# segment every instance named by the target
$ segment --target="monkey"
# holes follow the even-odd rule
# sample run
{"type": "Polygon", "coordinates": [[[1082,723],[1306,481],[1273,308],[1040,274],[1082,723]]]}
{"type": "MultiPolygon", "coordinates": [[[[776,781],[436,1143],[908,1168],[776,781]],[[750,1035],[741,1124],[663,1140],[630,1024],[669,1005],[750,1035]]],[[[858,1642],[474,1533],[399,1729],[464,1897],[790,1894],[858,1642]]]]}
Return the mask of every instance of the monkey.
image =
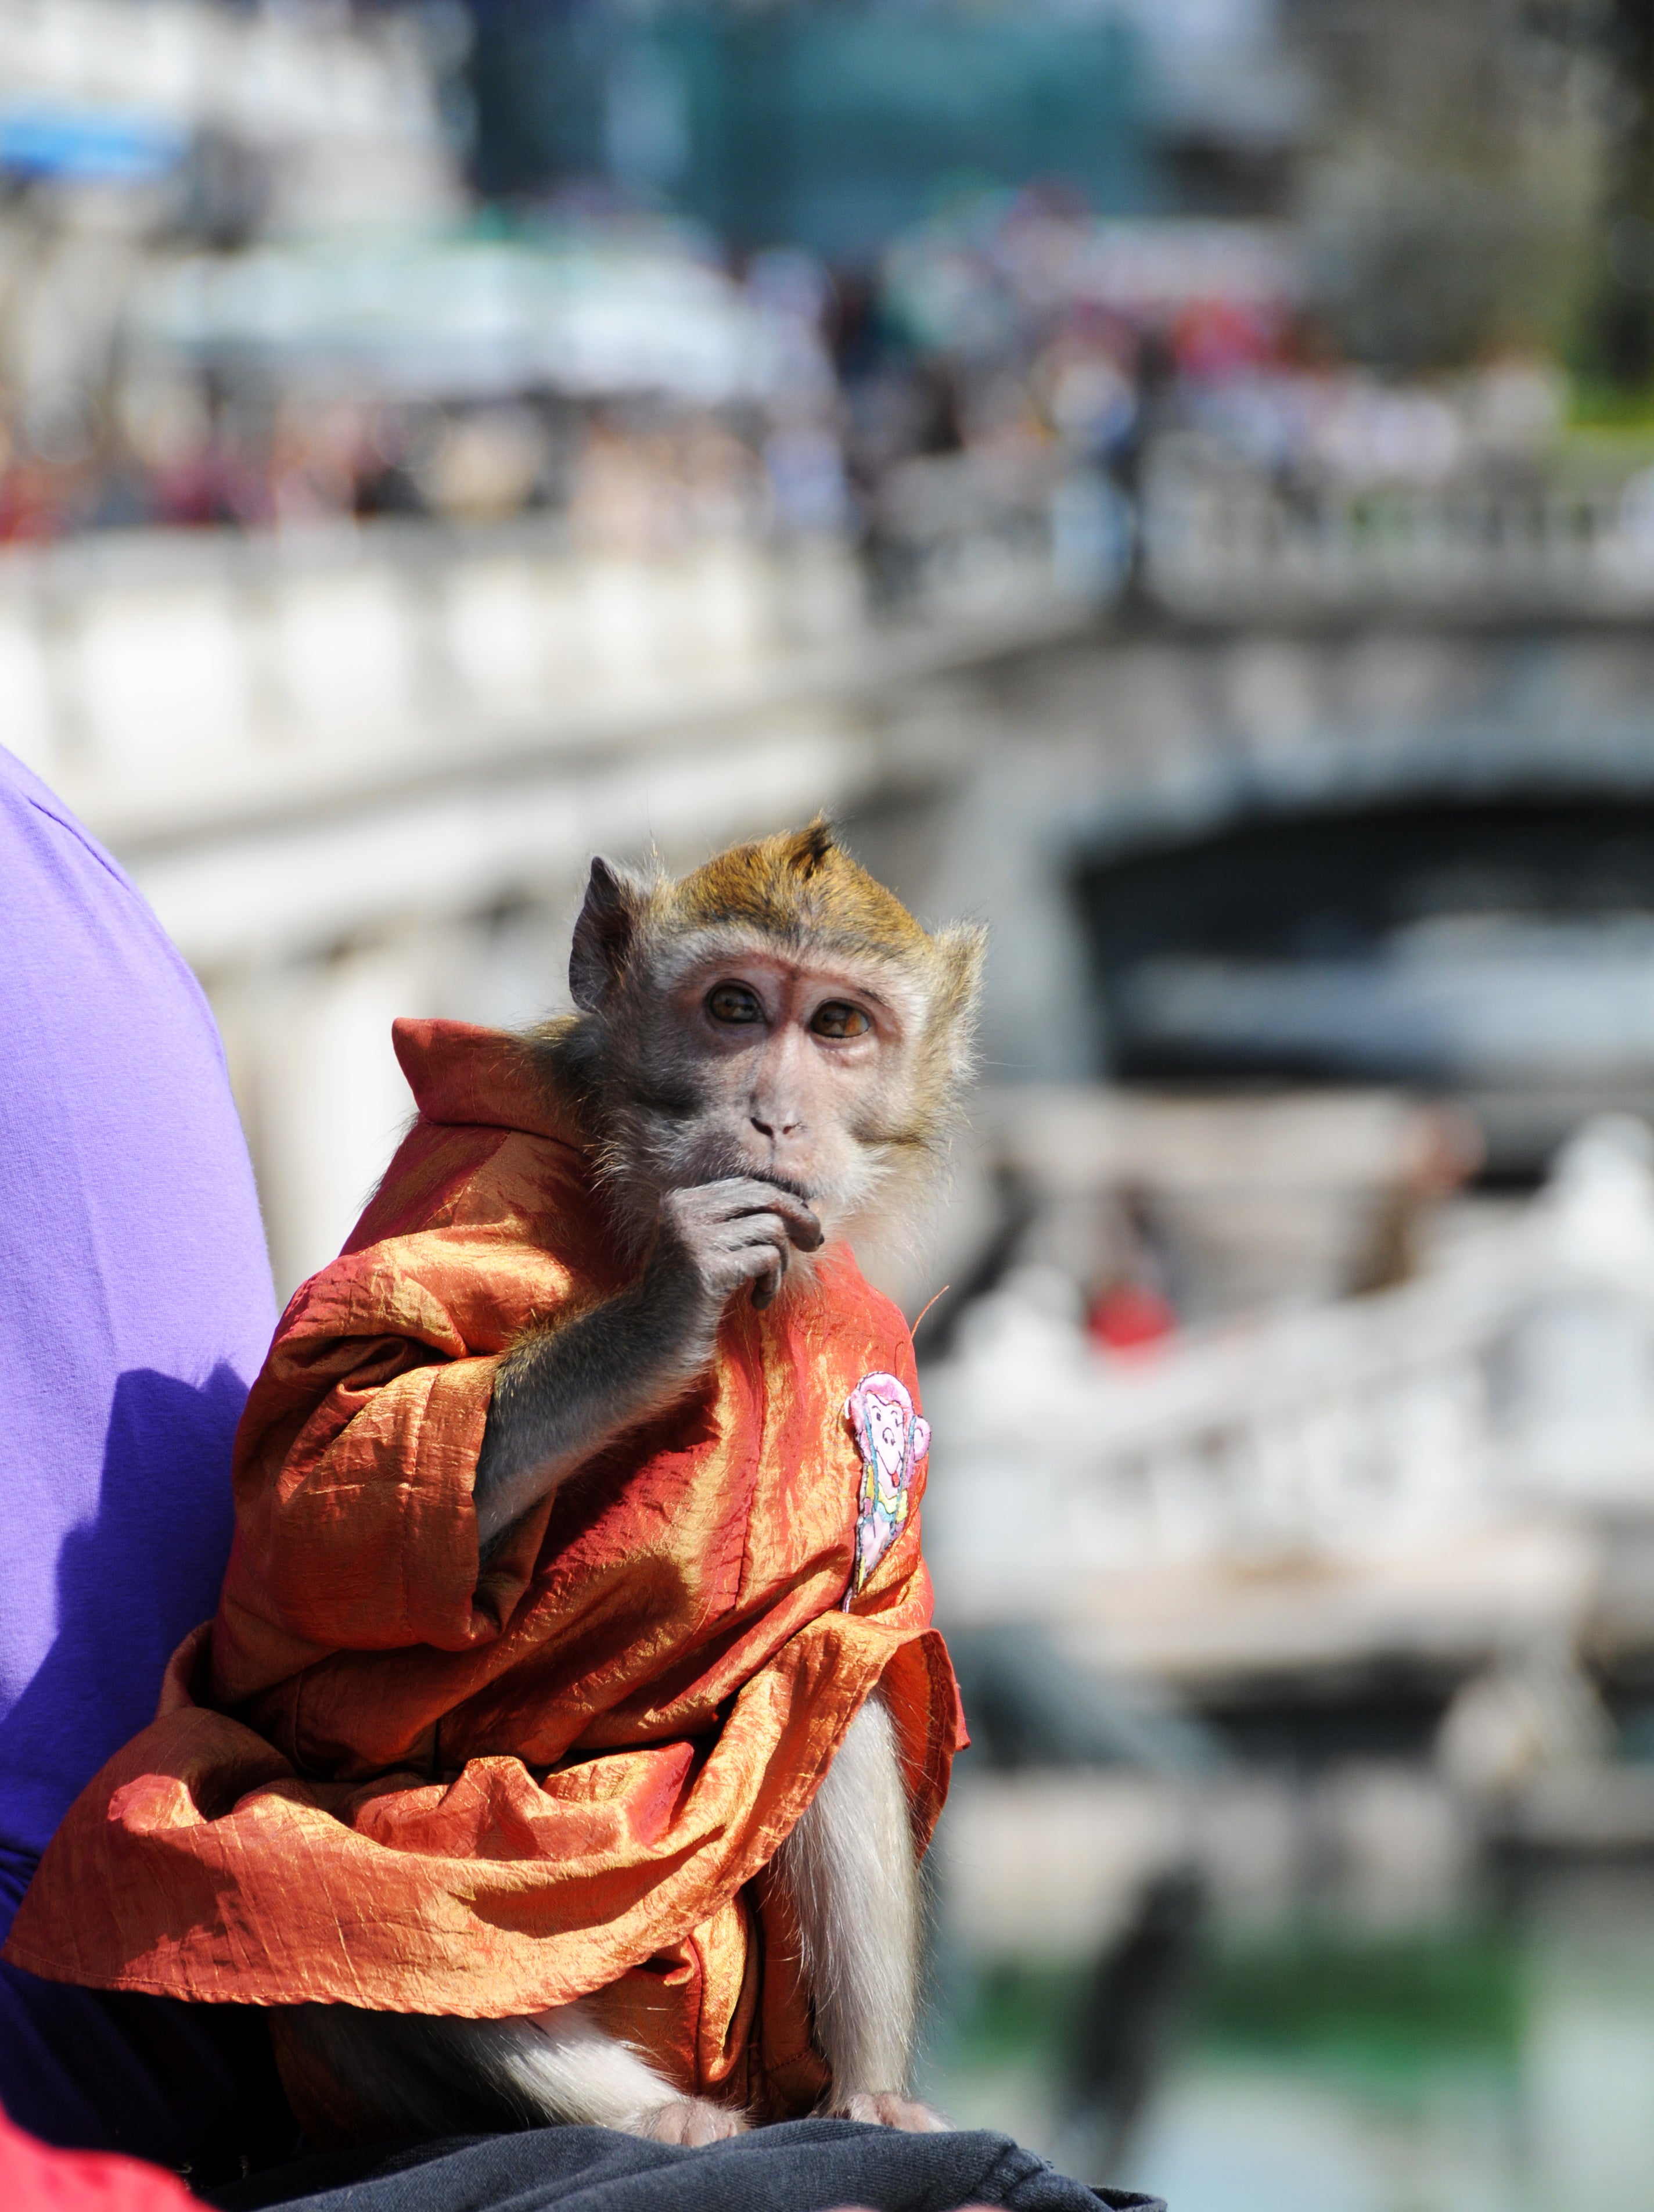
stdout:
{"type": "MultiPolygon", "coordinates": [[[[968,924],[928,933],[816,823],[722,854],[679,881],[593,860],[569,954],[573,1010],[521,1040],[531,1079],[568,1108],[588,1144],[596,1200],[612,1244],[615,1287],[518,1332],[494,1368],[471,1482],[480,1591],[542,1570],[537,1547],[566,1489],[579,1510],[719,1372],[720,1347],[741,1309],[819,1333],[839,1327],[847,1240],[910,1229],[937,1186],[968,1071],[984,939],[968,924]]],[[[279,2063],[312,2136],[345,2141],[563,2123],[604,2125],[687,2145],[725,2138],[750,2124],[739,2100],[686,2093],[633,2039],[605,2026],[600,1991],[489,2020],[338,2001],[282,2002],[271,2016],[279,2063]]],[[[900,1701],[887,1693],[894,1663],[861,1700],[808,1801],[770,1856],[790,1916],[827,2112],[906,2130],[948,2124],[911,2094],[920,1957],[920,1877],[900,1701]]],[[[217,1641],[233,1613],[228,1583],[212,1651],[224,1706],[252,1712],[217,1641]]],[[[313,1598],[296,1577],[282,1615],[304,1631],[301,1660],[324,1640],[302,1616],[313,1598]]],[[[397,1171],[395,1164],[349,1247],[367,1253],[397,1171]]],[[[905,1385],[882,1375],[886,1411],[908,1403],[905,1385]]],[[[868,1565],[858,1553],[846,1614],[868,1565]]],[[[243,1430],[256,1429],[261,1379],[243,1430]]],[[[895,1524],[868,1516],[889,1545],[895,1524]]]]}
{"type": "MultiPolygon", "coordinates": [[[[676,926],[663,892],[596,860],[573,939],[569,981],[578,1014],[542,1031],[542,1048],[602,1131],[604,1182],[621,1232],[641,1261],[634,1285],[576,1320],[519,1344],[501,1368],[488,1415],[474,1491],[483,1553],[564,1477],[680,1392],[712,1358],[724,1306],[746,1286],[760,1310],[785,1291],[808,1296],[808,1256],[867,1221],[874,1200],[910,1203],[939,1157],[962,1074],[980,940],[964,930],[941,939],[921,964],[905,930],[835,937],[808,925],[785,884],[849,868],[822,824],[785,848],[774,886],[749,852],[712,865],[732,883],[698,927],[676,926]]],[[[918,1886],[890,1725],[875,1692],[857,1715],[830,1771],[779,1856],[797,1920],[836,2112],[906,2129],[943,2124],[906,2094],[917,2012],[918,1886]]],[[[299,2031],[336,2071],[351,2068],[384,2125],[407,2129],[439,2107],[456,2126],[481,2115],[609,2124],[687,2143],[717,2139],[743,2125],[730,2108],[676,2096],[637,2053],[604,2038],[576,2004],[526,2022],[480,2023],[306,2007],[299,2031]]]]}

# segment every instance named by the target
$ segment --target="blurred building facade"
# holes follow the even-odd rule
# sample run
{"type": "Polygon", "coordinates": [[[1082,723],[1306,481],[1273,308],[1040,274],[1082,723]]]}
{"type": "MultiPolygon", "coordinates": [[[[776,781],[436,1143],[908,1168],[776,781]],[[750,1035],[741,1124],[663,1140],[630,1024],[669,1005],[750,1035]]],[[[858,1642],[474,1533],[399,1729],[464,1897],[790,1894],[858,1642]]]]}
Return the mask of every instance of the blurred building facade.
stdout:
{"type": "Polygon", "coordinates": [[[476,175],[485,191],[522,195],[602,179],[621,191],[665,197],[741,247],[800,244],[831,260],[868,261],[900,230],[931,211],[939,192],[1056,180],[1093,208],[1115,213],[1170,208],[1279,213],[1287,168],[1309,117],[1309,86],[1259,10],[1248,5],[990,8],[799,5],[755,9],[674,4],[631,15],[532,0],[527,5],[476,6],[476,175]]]}

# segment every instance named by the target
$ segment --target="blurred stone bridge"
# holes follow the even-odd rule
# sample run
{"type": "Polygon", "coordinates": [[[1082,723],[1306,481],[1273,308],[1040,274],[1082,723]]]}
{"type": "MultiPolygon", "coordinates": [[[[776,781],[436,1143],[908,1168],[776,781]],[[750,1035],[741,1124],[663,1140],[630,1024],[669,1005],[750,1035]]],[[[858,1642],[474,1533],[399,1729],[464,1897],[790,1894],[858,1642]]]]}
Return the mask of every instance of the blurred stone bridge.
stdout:
{"type": "Polygon", "coordinates": [[[557,1001],[567,922],[591,850],[688,862],[718,842],[833,809],[862,854],[923,912],[979,914],[994,930],[985,1052],[1000,1079],[1092,1074],[1103,1060],[1072,884],[1085,861],[1194,843],[1247,819],[1314,820],[1398,802],[1591,794],[1620,804],[1654,790],[1654,575],[1600,530],[1514,570],[1483,558],[1421,565],[1410,593],[1357,545],[1308,589],[1302,550],[1188,536],[1151,568],[1145,593],[1110,611],[1053,526],[936,549],[899,615],[870,615],[857,568],[838,547],[718,542],[645,553],[573,546],[545,523],[460,532],[386,524],[276,542],[180,533],[10,552],[0,565],[0,686],[6,741],[61,791],[130,869],[204,981],[224,1031],[285,1289],[336,1249],[408,1110],[385,1033],[398,1012],[520,1022],[557,1001]]]}

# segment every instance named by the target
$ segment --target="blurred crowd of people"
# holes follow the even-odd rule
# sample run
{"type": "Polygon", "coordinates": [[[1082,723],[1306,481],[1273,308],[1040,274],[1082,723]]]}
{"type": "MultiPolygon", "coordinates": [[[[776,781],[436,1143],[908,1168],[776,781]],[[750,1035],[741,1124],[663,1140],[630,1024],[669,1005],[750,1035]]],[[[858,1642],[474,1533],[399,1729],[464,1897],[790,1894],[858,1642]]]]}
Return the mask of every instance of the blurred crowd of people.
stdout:
{"type": "Polygon", "coordinates": [[[0,389],[0,540],[48,540],[102,528],[202,526],[292,530],[381,514],[476,523],[536,513],[559,516],[583,540],[656,546],[706,535],[843,532],[850,517],[838,397],[822,336],[828,280],[801,255],[758,256],[738,284],[712,264],[697,237],[599,218],[510,243],[476,238],[391,246],[382,270],[358,247],[342,286],[320,255],[244,260],[233,297],[217,299],[197,264],[172,284],[173,319],[194,323],[183,342],[167,343],[166,286],[136,292],[132,331],[119,334],[101,388],[65,381],[29,401],[0,389]],[[423,316],[421,294],[446,283],[439,316],[423,316]]]}
{"type": "Polygon", "coordinates": [[[610,404],[576,404],[556,393],[530,391],[504,399],[414,402],[304,394],[215,399],[200,381],[181,378],[134,393],[106,424],[89,408],[82,421],[0,429],[0,539],[43,541],[97,528],[173,527],[302,528],[364,517],[397,515],[454,522],[496,520],[531,511],[560,513],[579,534],[607,541],[651,543],[761,527],[767,515],[763,439],[747,422],[622,397],[610,404]]]}
{"type": "MultiPolygon", "coordinates": [[[[370,369],[353,382],[288,355],[276,368],[231,346],[165,355],[148,344],[100,392],[66,387],[24,405],[0,392],[0,540],[45,540],[100,527],[221,526],[289,528],[386,513],[462,522],[548,512],[592,541],[658,544],[712,532],[849,533],[884,553],[1025,509],[1070,514],[1092,531],[1097,561],[1122,558],[1150,447],[1168,432],[1191,433],[1215,459],[1290,489],[1343,492],[1533,473],[1566,422],[1567,384],[1554,362],[1515,352],[1427,383],[1395,384],[1338,358],[1306,307],[1288,234],[1238,223],[1100,221],[1047,191],[985,196],[899,240],[876,271],[830,270],[796,250],[759,255],[727,291],[769,350],[765,369],[721,396],[624,381],[606,392],[526,375],[517,388],[390,392],[370,369]]],[[[585,249],[602,257],[600,225],[585,249]]]]}
{"type": "Polygon", "coordinates": [[[878,306],[899,349],[859,384],[846,362],[850,416],[860,434],[864,475],[901,501],[903,463],[916,451],[960,453],[985,487],[1074,481],[1085,472],[1111,488],[1129,519],[1140,502],[1146,458],[1157,441],[1173,434],[1212,467],[1248,471],[1281,491],[1336,497],[1390,487],[1436,488],[1470,481],[1502,486],[1534,482],[1566,425],[1570,390],[1560,367],[1543,354],[1516,348],[1429,380],[1395,381],[1342,357],[1317,314],[1289,231],[1243,222],[1101,221],[1044,192],[989,196],[900,240],[886,261],[878,306]]]}

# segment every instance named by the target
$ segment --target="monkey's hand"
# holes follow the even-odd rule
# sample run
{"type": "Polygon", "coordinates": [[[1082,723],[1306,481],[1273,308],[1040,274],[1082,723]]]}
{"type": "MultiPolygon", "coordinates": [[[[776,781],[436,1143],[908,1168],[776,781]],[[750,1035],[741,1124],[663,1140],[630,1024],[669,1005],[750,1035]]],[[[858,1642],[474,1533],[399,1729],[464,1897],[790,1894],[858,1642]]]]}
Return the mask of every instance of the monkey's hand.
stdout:
{"type": "Polygon", "coordinates": [[[747,2130],[747,2123],[742,2112],[700,2097],[671,2100],[645,2117],[636,2132],[663,2143],[694,2147],[726,2139],[747,2130]]]}
{"type": "Polygon", "coordinates": [[[645,1296],[679,1300],[688,1289],[704,1330],[713,1331],[729,1298],[745,1283],[753,1283],[753,1304],[760,1309],[772,1302],[781,1285],[793,1249],[813,1252],[824,1242],[821,1224],[807,1203],[777,1185],[757,1178],[738,1177],[668,1191],[662,1200],[656,1243],[645,1273],[645,1296]]]}
{"type": "Polygon", "coordinates": [[[622,1293],[556,1328],[526,1339],[508,1355],[494,1383],[474,1489],[480,1542],[486,1548],[571,1470],[624,1427],[666,1405],[712,1358],[719,1321],[731,1294],[751,1282],[756,1305],[767,1304],[780,1285],[792,1249],[814,1250],[824,1241],[821,1224],[807,1205],[774,1184],[748,1177],[669,1191],[663,1200],[655,1241],[639,1280],[622,1293]]]}
{"type": "Polygon", "coordinates": [[[837,2101],[831,2108],[831,2115],[910,2132],[950,2131],[953,2124],[926,2104],[890,2092],[855,2093],[837,2101]]]}

